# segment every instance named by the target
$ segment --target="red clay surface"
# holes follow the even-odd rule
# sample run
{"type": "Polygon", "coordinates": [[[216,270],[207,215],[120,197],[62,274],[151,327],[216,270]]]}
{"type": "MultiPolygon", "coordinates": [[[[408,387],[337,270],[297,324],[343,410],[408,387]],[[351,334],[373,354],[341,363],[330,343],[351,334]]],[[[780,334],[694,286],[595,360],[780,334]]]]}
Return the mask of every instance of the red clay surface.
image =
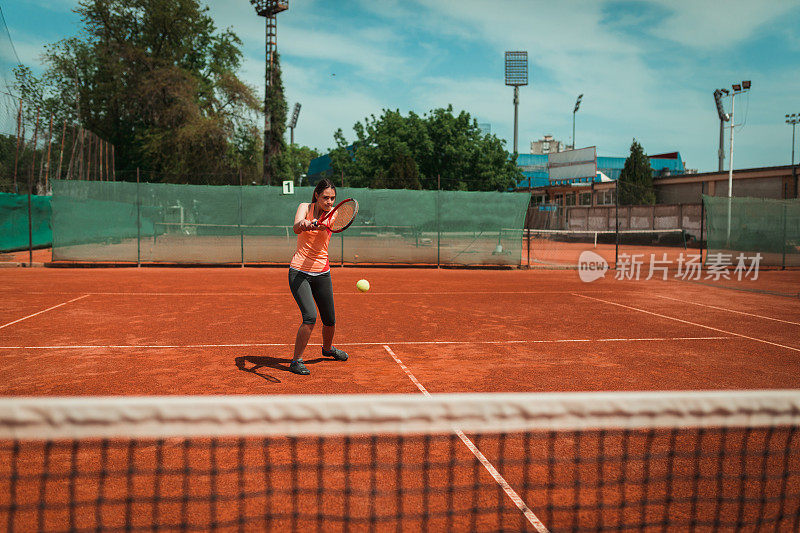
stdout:
{"type": "Polygon", "coordinates": [[[284,268],[205,269],[201,268],[25,269],[0,270],[0,352],[3,358],[0,392],[5,395],[109,395],[343,393],[417,392],[416,388],[383,346],[389,346],[430,392],[564,391],[693,389],[792,388],[800,381],[800,299],[753,291],[800,286],[800,271],[761,271],[759,281],[728,282],[727,288],[676,280],[616,281],[612,272],[594,283],[581,283],[576,271],[507,271],[335,268],[333,274],[337,319],[336,345],[351,353],[345,363],[320,358],[321,328],[315,330],[305,356],[312,375],[303,378],[287,371],[300,314],[291,296],[284,268]],[[354,283],[364,277],[373,286],[368,293],[358,293],[354,283]]]}
{"type": "MultiPolygon", "coordinates": [[[[0,358],[0,394],[7,396],[421,393],[389,351],[393,352],[430,393],[461,392],[742,389],[796,388],[800,380],[800,298],[785,296],[800,287],[800,272],[763,271],[758,279],[722,284],[679,281],[616,281],[612,272],[594,283],[582,283],[576,271],[387,269],[337,268],[332,272],[337,314],[336,345],[350,352],[350,361],[340,362],[320,358],[321,327],[315,331],[305,357],[311,376],[297,376],[287,371],[300,314],[289,292],[285,268],[139,268],[89,269],[10,268],[0,270],[0,358]],[[363,277],[372,283],[369,293],[358,293],[354,283],[363,277]]],[[[292,507],[366,519],[377,509],[393,517],[396,487],[404,485],[410,491],[402,511],[418,516],[400,525],[410,531],[423,527],[486,530],[532,528],[481,466],[474,466],[465,446],[455,443],[460,465],[451,480],[437,466],[426,481],[419,469],[401,484],[390,469],[372,476],[360,468],[346,478],[361,492],[348,499],[340,470],[333,468],[319,476],[311,465],[296,475],[303,488],[297,498],[287,486],[289,473],[274,473],[272,494],[248,472],[237,478],[241,455],[232,455],[231,470],[215,482],[200,474],[199,500],[185,512],[200,522],[237,520],[237,514],[257,517],[243,528],[259,530],[262,509],[271,509],[276,529],[317,527],[314,518],[292,518],[292,507]],[[478,516],[446,517],[450,497],[460,509],[474,501],[490,510],[478,516]],[[334,492],[319,505],[316,479],[334,492]],[[371,496],[370,485],[390,494],[385,500],[371,496]],[[427,503],[418,491],[423,486],[433,487],[427,503]],[[242,486],[251,496],[232,504],[242,486]],[[209,492],[222,493],[222,500],[209,499],[209,492]],[[453,482],[460,488],[448,497],[453,482]]],[[[520,461],[548,449],[545,445],[527,446],[513,435],[503,447],[512,464],[502,464],[494,436],[475,442],[537,513],[556,529],[576,524],[569,515],[552,509],[551,501],[592,504],[596,491],[572,492],[596,470],[595,462],[582,463],[588,474],[577,474],[569,464],[554,469],[561,487],[549,492],[539,485],[545,465],[524,472],[520,461]]],[[[156,492],[175,495],[179,503],[150,505],[154,460],[148,455],[138,462],[141,502],[125,504],[125,471],[109,474],[108,489],[117,502],[101,512],[105,524],[124,525],[125,517],[148,528],[151,513],[171,522],[181,516],[181,487],[156,484],[156,492]]],[[[40,520],[37,498],[42,486],[61,494],[71,482],[66,475],[46,481],[21,478],[14,490],[0,490],[0,511],[10,491],[31,501],[8,522],[25,529],[40,520]]],[[[682,498],[697,489],[689,478],[672,486],[677,503],[644,504],[647,517],[669,515],[681,519],[694,513],[682,498]]],[[[84,459],[94,474],[77,481],[79,496],[90,503],[97,499],[97,457],[84,459]]],[[[39,471],[40,451],[24,451],[16,460],[4,446],[2,465],[18,461],[23,473],[39,471]]],[[[623,497],[632,506],[625,513],[638,517],[642,497],[622,479],[623,497]]],[[[447,451],[413,446],[403,459],[411,464],[447,451]]],[[[167,468],[183,468],[182,447],[166,441],[167,468]]],[[[95,527],[97,513],[88,505],[71,518],[81,527],[95,527]]],[[[262,470],[259,443],[245,444],[246,465],[262,470]]],[[[63,508],[45,512],[44,523],[67,524],[68,512],[63,508]]],[[[324,456],[335,464],[342,460],[340,445],[325,444],[324,456]]],[[[579,517],[580,524],[598,524],[597,506],[579,517]]],[[[64,463],[72,452],[67,448],[43,460],[64,463]]],[[[272,451],[292,462],[290,448],[283,442],[272,451]]],[[[355,448],[352,456],[364,464],[372,450],[355,448]]],[[[798,465],[793,464],[789,488],[796,495],[798,465]]],[[[755,474],[751,494],[778,489],[760,485],[755,474]]],[[[627,475],[641,476],[642,463],[634,463],[627,475]]],[[[796,496],[785,509],[792,516],[798,512],[796,496]]],[[[718,510],[711,502],[701,514],[713,516],[718,510]]],[[[706,495],[718,493],[716,485],[698,489],[706,495]]],[[[785,464],[777,459],[769,464],[780,473],[785,464]]],[[[603,476],[614,476],[619,467],[612,464],[603,476]]],[[[396,529],[391,519],[376,529],[396,529]]],[[[608,488],[613,507],[619,491],[608,488]]],[[[145,442],[146,455],[159,448],[145,442]]],[[[336,519],[324,529],[340,530],[336,519]]],[[[0,472],[4,484],[8,475],[5,465],[0,472]]],[[[580,457],[589,444],[580,441],[580,457]]],[[[763,511],[746,511],[746,519],[763,511]]],[[[719,444],[705,442],[703,451],[719,444]]],[[[354,530],[368,529],[363,521],[354,530]]]]}

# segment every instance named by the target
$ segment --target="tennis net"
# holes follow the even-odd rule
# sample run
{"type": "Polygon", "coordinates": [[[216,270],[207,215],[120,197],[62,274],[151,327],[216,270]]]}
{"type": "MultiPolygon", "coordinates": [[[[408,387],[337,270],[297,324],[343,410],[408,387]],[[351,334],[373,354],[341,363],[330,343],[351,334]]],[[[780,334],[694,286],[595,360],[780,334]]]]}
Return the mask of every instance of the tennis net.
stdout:
{"type": "Polygon", "coordinates": [[[218,530],[260,531],[465,530],[475,531],[762,530],[797,531],[800,524],[800,391],[740,391],[732,392],[685,392],[405,395],[92,398],[7,398],[0,401],[0,521],[9,531],[218,530]]]}
{"type": "Polygon", "coordinates": [[[652,255],[658,258],[675,263],[679,255],[687,252],[686,232],[678,227],[673,229],[643,230],[579,230],[535,229],[524,230],[523,255],[527,254],[530,264],[577,266],[582,252],[589,250],[601,256],[610,264],[617,264],[620,254],[624,253],[630,256],[637,254],[646,260],[652,255]]]}

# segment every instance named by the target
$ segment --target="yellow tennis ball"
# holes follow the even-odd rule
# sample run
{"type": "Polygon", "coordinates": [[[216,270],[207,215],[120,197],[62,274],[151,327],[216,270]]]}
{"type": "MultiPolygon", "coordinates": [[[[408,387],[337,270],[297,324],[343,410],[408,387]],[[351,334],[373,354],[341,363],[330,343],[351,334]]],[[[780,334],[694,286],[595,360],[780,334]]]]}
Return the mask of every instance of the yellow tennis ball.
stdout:
{"type": "Polygon", "coordinates": [[[362,279],[357,282],[356,286],[359,291],[364,292],[368,291],[370,289],[370,285],[368,281],[364,279],[362,279]]]}

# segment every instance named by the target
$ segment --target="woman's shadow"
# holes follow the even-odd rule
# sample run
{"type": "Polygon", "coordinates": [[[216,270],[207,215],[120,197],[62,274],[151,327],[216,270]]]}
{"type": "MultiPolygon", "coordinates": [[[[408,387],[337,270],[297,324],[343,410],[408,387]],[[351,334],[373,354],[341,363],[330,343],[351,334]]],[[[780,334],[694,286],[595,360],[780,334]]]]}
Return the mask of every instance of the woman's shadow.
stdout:
{"type": "MultiPolygon", "coordinates": [[[[281,380],[260,370],[264,368],[270,368],[286,372],[291,372],[289,366],[291,359],[266,356],[240,356],[235,358],[235,363],[238,369],[242,371],[254,374],[272,383],[281,383],[281,380]]],[[[305,365],[317,363],[326,359],[320,358],[309,360],[304,360],[305,365]]]]}

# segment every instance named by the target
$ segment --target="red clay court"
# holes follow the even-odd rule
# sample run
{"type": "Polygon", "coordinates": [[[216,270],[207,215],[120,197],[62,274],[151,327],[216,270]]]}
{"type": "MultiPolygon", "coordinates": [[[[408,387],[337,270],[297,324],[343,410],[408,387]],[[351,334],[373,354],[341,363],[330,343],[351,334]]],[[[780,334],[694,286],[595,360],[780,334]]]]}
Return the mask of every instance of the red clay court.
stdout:
{"type": "MultiPolygon", "coordinates": [[[[615,280],[613,271],[594,283],[583,283],[575,270],[486,270],[334,267],[332,271],[338,324],[334,344],[350,353],[345,363],[320,357],[320,328],[316,329],[304,357],[312,375],[300,377],[287,371],[300,314],[288,290],[286,268],[10,268],[1,270],[0,350],[3,360],[0,390],[8,397],[99,396],[189,396],[398,394],[630,391],[688,391],[797,388],[800,376],[800,271],[764,270],[756,281],[615,280]],[[363,277],[370,281],[371,291],[360,294],[354,284],[363,277]]],[[[459,499],[457,490],[446,502],[433,502],[441,496],[420,496],[405,505],[414,517],[399,529],[537,529],[511,501],[491,504],[501,511],[468,519],[433,510],[459,499]]],[[[496,468],[512,487],[523,477],[522,454],[511,451],[523,446],[520,436],[484,442],[482,451],[489,463],[503,452],[514,459],[496,468]]],[[[501,483],[466,465],[463,478],[490,485],[475,497],[480,510],[484,498],[506,499],[501,483]]],[[[352,509],[336,509],[333,514],[375,513],[395,500],[370,498],[372,492],[355,497],[352,509]]],[[[309,486],[295,494],[278,487],[274,498],[289,507],[319,502],[309,486]]],[[[581,529],[583,522],[571,522],[549,507],[542,527],[581,529]]],[[[415,442],[407,451],[407,458],[436,460],[437,447],[415,442]]],[[[302,510],[276,517],[275,527],[305,529],[302,510]]],[[[328,452],[331,446],[301,441],[277,451],[291,460],[305,446],[328,452]]],[[[517,491],[534,514],[543,504],[533,485],[517,491]]],[[[404,483],[387,471],[361,480],[381,487],[404,483]]],[[[375,463],[397,446],[357,449],[364,443],[353,443],[352,456],[375,453],[375,463]]],[[[97,525],[99,519],[92,511],[72,511],[68,523],[97,525]]],[[[234,518],[212,523],[257,530],[264,526],[234,518]]],[[[443,442],[458,457],[471,453],[452,435],[443,442]]],[[[237,452],[224,449],[226,454],[250,454],[254,443],[246,441],[237,452]]],[[[792,462],[793,476],[782,489],[797,489],[797,465],[792,462]]],[[[376,520],[363,527],[392,529],[396,526],[376,520]]],[[[239,516],[248,516],[255,500],[238,507],[239,516]]],[[[781,512],[798,513],[796,496],[781,512]]],[[[337,503],[348,489],[334,483],[337,503]]],[[[136,521],[135,503],[128,507],[128,520],[136,521]]],[[[40,489],[15,486],[19,495],[40,489]]],[[[59,519],[40,516],[39,526],[59,519]]],[[[236,512],[221,505],[220,516],[236,512]]],[[[240,489],[251,482],[241,473],[240,489]]],[[[165,508],[157,512],[168,515],[178,512],[165,508]]],[[[657,501],[658,513],[667,503],[657,501]]]]}
{"type": "Polygon", "coordinates": [[[761,271],[759,280],[725,281],[726,289],[685,281],[617,281],[610,270],[605,279],[583,284],[575,271],[520,270],[516,271],[334,268],[333,277],[337,316],[336,344],[352,354],[348,363],[318,360],[320,327],[315,330],[306,356],[313,374],[302,379],[286,371],[300,315],[288,289],[285,268],[206,269],[202,268],[26,269],[2,269],[0,323],[4,364],[0,389],[6,395],[125,395],[414,393],[419,391],[385,349],[389,346],[430,392],[485,392],[792,388],[800,381],[800,298],[783,296],[800,287],[799,271],[761,271]],[[367,294],[356,291],[355,282],[366,277],[373,287],[367,294]]]}

